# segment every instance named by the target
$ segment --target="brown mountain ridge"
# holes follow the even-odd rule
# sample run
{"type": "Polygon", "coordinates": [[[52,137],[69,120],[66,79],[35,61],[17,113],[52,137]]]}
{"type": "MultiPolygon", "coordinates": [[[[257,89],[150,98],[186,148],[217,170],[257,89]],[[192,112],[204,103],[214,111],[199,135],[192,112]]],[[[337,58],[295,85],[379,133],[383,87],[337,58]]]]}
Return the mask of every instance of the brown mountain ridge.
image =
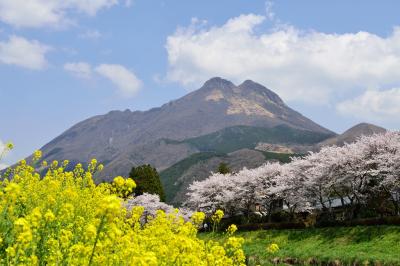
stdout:
{"type": "Polygon", "coordinates": [[[248,80],[237,86],[227,80],[220,78],[211,78],[201,88],[181,98],[147,111],[112,111],[104,115],[99,115],[85,120],[75,125],[47,144],[42,149],[46,161],[68,159],[73,162],[87,162],[92,158],[96,158],[100,161],[105,163],[105,169],[99,180],[108,180],[115,175],[126,175],[132,166],[146,163],[150,163],[160,170],[164,169],[194,153],[198,152],[198,148],[180,141],[205,135],[227,128],[237,126],[245,126],[263,128],[271,128],[284,125],[294,130],[325,134],[328,138],[336,134],[310,120],[286,105],[278,95],[260,84],[248,80]],[[166,140],[179,141],[174,143],[166,140]]]}

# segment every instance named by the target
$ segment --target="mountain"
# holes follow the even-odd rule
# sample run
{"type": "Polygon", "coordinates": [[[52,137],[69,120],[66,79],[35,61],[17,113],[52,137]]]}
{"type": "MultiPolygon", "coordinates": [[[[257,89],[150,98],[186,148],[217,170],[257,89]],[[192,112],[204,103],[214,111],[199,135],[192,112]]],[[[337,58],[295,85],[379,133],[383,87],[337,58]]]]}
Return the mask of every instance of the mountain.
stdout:
{"type": "Polygon", "coordinates": [[[47,144],[42,149],[44,159],[49,161],[67,159],[73,162],[88,162],[91,158],[95,158],[104,163],[106,167],[101,175],[97,177],[97,181],[109,180],[116,175],[126,175],[132,166],[146,163],[150,163],[160,170],[165,169],[177,162],[202,150],[191,142],[197,139],[230,127],[241,126],[271,129],[278,126],[283,126],[293,131],[305,132],[318,135],[319,140],[334,136],[334,133],[320,126],[287,106],[278,95],[260,84],[248,80],[237,86],[231,82],[220,78],[211,78],[201,88],[177,100],[172,101],[160,107],[145,111],[112,111],[104,115],[99,115],[85,120],[75,125],[47,144]]]}
{"type": "Polygon", "coordinates": [[[372,124],[365,123],[361,123],[352,127],[341,134],[325,140],[321,142],[317,145],[317,147],[328,146],[334,145],[341,146],[345,143],[351,143],[357,140],[357,138],[363,135],[369,136],[375,134],[384,133],[387,131],[386,129],[372,124]]]}

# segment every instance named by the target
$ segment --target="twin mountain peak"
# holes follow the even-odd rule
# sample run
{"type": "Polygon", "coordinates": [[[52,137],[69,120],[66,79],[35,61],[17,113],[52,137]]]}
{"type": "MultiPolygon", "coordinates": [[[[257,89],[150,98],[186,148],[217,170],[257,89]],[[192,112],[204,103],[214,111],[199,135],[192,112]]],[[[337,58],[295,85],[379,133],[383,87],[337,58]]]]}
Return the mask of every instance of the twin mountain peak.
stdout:
{"type": "Polygon", "coordinates": [[[97,181],[110,180],[113,176],[120,175],[126,176],[132,166],[149,163],[161,171],[166,169],[196,153],[207,152],[231,153],[245,148],[253,151],[260,142],[308,146],[337,137],[335,133],[319,125],[287,106],[277,94],[263,86],[250,80],[246,80],[241,85],[236,85],[227,80],[217,77],[209,80],[199,89],[190,93],[183,97],[147,111],[112,111],[104,115],[94,116],[75,125],[47,144],[41,149],[47,161],[68,159],[72,162],[87,162],[92,158],[96,158],[105,164],[105,170],[97,177],[97,181]]]}

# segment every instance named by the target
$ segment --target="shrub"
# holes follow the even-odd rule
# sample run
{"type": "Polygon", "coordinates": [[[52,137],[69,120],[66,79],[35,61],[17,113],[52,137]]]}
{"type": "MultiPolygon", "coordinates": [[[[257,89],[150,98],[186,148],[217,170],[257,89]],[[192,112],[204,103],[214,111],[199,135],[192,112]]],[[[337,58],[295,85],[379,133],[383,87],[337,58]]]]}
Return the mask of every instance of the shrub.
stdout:
{"type": "Polygon", "coordinates": [[[151,194],[155,194],[159,195],[161,201],[165,201],[165,195],[164,190],[161,183],[159,174],[155,168],[148,164],[132,168],[128,176],[138,184],[135,191],[136,197],[145,193],[151,194]]]}

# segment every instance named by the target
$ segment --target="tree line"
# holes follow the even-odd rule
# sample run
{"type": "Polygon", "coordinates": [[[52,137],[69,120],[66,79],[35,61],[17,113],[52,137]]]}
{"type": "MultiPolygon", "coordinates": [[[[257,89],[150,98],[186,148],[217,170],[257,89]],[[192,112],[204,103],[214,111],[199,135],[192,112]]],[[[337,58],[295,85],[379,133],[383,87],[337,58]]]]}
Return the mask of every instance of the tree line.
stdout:
{"type": "Polygon", "coordinates": [[[204,181],[196,181],[189,186],[188,198],[184,205],[192,209],[211,213],[218,209],[222,209],[230,215],[243,215],[248,217],[255,212],[255,206],[259,206],[263,213],[270,217],[276,211],[285,212],[288,216],[294,218],[297,213],[322,213],[330,219],[334,219],[334,210],[340,208],[345,220],[370,217],[399,216],[400,209],[400,132],[387,132],[387,133],[361,137],[355,142],[340,147],[336,146],[323,147],[319,152],[312,152],[301,158],[293,158],[290,163],[284,164],[270,162],[254,169],[244,169],[236,173],[214,173],[204,181]],[[278,203],[282,204],[281,208],[277,208],[278,203]]]}

